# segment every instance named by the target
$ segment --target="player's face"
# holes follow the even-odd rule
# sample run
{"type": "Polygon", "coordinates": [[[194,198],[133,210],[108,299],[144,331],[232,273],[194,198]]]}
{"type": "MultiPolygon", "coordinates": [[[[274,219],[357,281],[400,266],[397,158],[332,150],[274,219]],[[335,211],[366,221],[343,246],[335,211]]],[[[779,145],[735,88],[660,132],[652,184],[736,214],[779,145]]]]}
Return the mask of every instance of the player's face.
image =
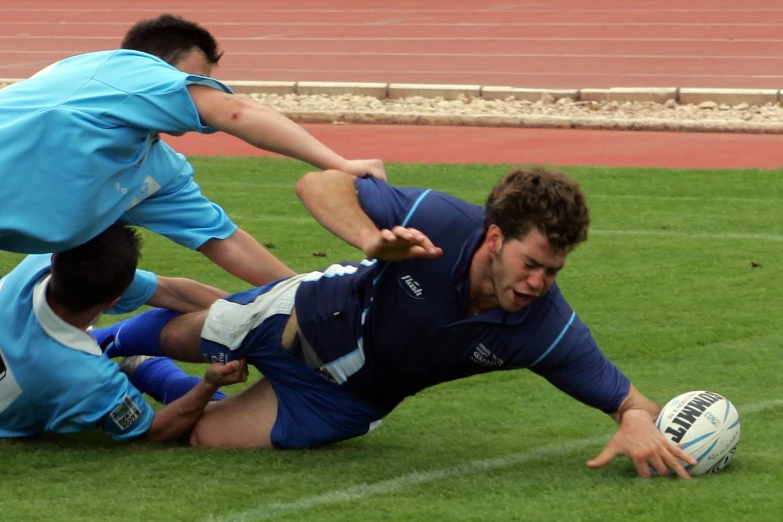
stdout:
{"type": "Polygon", "coordinates": [[[513,312],[521,310],[535,299],[547,292],[554,282],[557,275],[564,266],[568,250],[553,248],[547,239],[537,228],[532,228],[522,239],[505,238],[497,227],[490,227],[488,237],[493,243],[494,255],[492,265],[492,278],[496,298],[500,307],[507,311],[513,312]]]}
{"type": "Polygon", "coordinates": [[[209,63],[204,54],[198,49],[194,48],[176,63],[176,68],[188,74],[204,76],[210,76],[212,71],[213,65],[209,63]]]}

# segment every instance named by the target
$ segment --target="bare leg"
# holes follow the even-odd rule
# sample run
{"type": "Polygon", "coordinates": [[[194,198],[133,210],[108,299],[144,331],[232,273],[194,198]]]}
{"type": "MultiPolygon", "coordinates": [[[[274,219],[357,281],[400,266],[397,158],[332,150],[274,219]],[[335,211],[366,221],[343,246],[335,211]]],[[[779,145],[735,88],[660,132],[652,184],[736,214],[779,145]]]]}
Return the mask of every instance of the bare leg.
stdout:
{"type": "Polygon", "coordinates": [[[160,343],[161,351],[164,355],[172,359],[185,362],[194,362],[198,363],[205,362],[200,350],[201,340],[201,333],[207,316],[208,310],[181,315],[171,320],[161,331],[160,343]]]}
{"type": "Polygon", "coordinates": [[[268,380],[263,378],[240,394],[210,404],[193,429],[190,439],[191,446],[234,448],[272,448],[271,432],[277,417],[278,402],[274,390],[268,380]]]}

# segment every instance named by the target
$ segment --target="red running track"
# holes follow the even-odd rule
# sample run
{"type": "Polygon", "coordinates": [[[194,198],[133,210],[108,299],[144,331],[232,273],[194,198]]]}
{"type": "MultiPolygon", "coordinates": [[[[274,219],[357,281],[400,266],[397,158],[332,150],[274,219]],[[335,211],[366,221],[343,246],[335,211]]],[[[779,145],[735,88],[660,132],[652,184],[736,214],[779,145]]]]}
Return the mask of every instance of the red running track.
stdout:
{"type": "MultiPolygon", "coordinates": [[[[783,136],[767,135],[656,132],[455,127],[396,126],[304,125],[307,130],[346,158],[380,158],[388,162],[513,164],[530,163],[570,166],[578,165],[635,166],[706,169],[750,168],[783,168],[783,136]]],[[[190,134],[183,137],[166,139],[175,149],[187,155],[269,155],[233,137],[223,134],[209,136],[190,134]]]]}
{"type": "Polygon", "coordinates": [[[131,2],[80,0],[3,0],[0,4],[0,77],[26,77],[58,59],[77,53],[117,47],[124,31],[135,21],[169,11],[200,22],[217,36],[226,53],[217,76],[229,80],[295,80],[447,83],[562,88],[629,86],[754,87],[783,88],[783,4],[776,0],[658,0],[651,2],[620,0],[539,0],[510,2],[506,0],[329,0],[220,0],[138,0],[131,2]]]}

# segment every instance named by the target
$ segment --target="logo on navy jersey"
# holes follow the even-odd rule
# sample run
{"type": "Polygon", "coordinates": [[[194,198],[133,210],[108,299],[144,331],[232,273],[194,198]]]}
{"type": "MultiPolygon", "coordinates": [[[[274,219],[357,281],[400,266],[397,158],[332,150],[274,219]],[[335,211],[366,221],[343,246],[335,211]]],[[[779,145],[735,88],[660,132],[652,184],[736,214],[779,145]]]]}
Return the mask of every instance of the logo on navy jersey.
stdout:
{"type": "Polygon", "coordinates": [[[409,275],[406,275],[399,278],[400,285],[405,289],[408,294],[412,297],[416,299],[424,299],[423,292],[420,284],[409,275]]]}
{"type": "Polygon", "coordinates": [[[207,363],[212,364],[218,363],[225,364],[229,362],[228,354],[221,352],[216,355],[211,355],[207,353],[201,353],[207,363]]]}
{"type": "Polygon", "coordinates": [[[471,357],[471,360],[483,366],[490,367],[501,367],[505,362],[490,351],[490,350],[483,345],[483,343],[479,343],[476,347],[471,357]]]}
{"type": "Polygon", "coordinates": [[[133,425],[141,416],[142,411],[128,395],[126,394],[122,402],[110,413],[110,417],[119,428],[124,431],[133,425]]]}

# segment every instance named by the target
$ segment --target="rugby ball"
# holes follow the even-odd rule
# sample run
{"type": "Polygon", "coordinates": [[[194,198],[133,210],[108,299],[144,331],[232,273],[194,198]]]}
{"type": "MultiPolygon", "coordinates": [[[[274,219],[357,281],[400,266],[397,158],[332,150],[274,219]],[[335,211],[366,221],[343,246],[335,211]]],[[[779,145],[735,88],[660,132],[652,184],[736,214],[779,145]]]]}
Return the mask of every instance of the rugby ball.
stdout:
{"type": "Polygon", "coordinates": [[[728,466],[736,450],[740,437],[740,420],[738,412],[731,402],[717,393],[702,390],[683,393],[669,401],[663,408],[656,422],[658,429],[670,440],[699,462],[695,466],[687,465],[686,470],[692,475],[699,475],[709,473],[716,473],[728,466]]]}

